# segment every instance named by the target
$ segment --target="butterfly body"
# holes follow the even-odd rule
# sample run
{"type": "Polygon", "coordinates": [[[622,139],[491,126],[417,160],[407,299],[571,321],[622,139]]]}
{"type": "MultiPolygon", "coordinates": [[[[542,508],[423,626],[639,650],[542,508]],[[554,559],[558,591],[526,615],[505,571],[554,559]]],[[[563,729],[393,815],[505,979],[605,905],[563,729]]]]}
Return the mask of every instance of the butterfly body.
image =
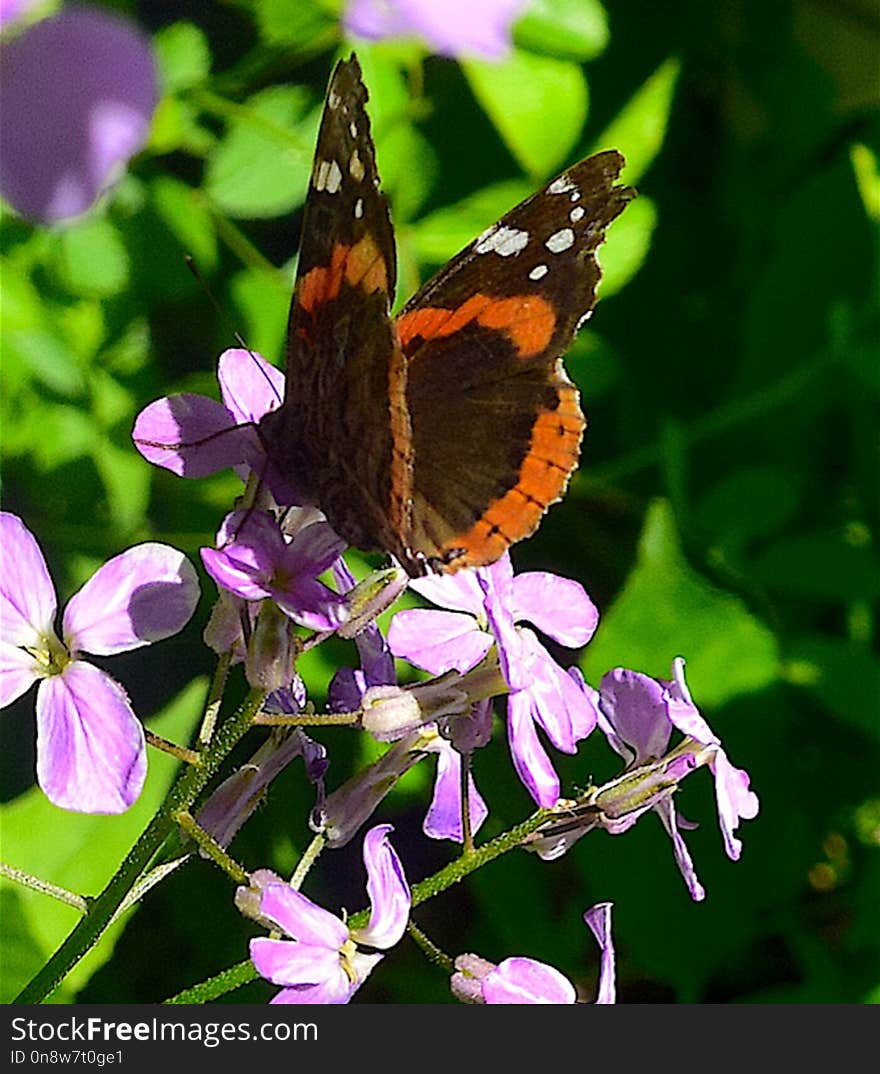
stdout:
{"type": "Polygon", "coordinates": [[[580,162],[503,217],[451,261],[391,318],[397,263],[388,203],[381,193],[359,65],[354,57],[338,64],[330,81],[305,209],[298,270],[288,325],[286,396],[280,408],[262,420],[261,433],[276,471],[292,476],[300,501],[318,505],[339,535],[357,548],[389,552],[413,575],[492,563],[514,542],[534,532],[548,506],[560,498],[575,467],[585,424],[576,390],[565,374],[560,357],[594,304],[600,272],[595,253],[609,225],[635,193],[615,184],[624,159],[612,150],[580,162]]]}

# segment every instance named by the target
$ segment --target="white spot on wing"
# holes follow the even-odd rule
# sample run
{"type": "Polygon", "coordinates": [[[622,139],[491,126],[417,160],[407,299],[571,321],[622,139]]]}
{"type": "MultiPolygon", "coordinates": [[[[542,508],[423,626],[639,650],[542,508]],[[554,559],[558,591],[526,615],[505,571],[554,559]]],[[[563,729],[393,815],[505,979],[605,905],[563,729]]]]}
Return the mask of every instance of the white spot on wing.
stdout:
{"type": "Polygon", "coordinates": [[[538,281],[548,274],[548,266],[545,264],[538,264],[529,272],[529,278],[534,281],[538,281]]]}
{"type": "Polygon", "coordinates": [[[349,171],[352,177],[358,182],[362,181],[365,175],[365,169],[363,164],[360,159],[357,149],[355,149],[349,161],[349,171]]]}
{"type": "Polygon", "coordinates": [[[569,218],[572,223],[576,223],[582,219],[585,213],[583,207],[577,206],[570,211],[569,218]]]}
{"type": "Polygon", "coordinates": [[[357,127],[354,121],[352,121],[349,126],[349,130],[352,138],[357,138],[357,127]]]}
{"type": "Polygon", "coordinates": [[[549,185],[547,189],[549,194],[561,194],[566,193],[574,189],[574,185],[571,180],[567,175],[561,175],[549,185]]]}
{"type": "Polygon", "coordinates": [[[588,310],[578,321],[576,325],[576,331],[580,329],[592,316],[592,310],[588,310]]]}
{"type": "Polygon", "coordinates": [[[355,204],[354,208],[354,212],[355,218],[360,219],[363,217],[363,212],[364,204],[362,198],[358,198],[355,204]]]}
{"type": "Polygon", "coordinates": [[[560,253],[570,248],[575,243],[575,236],[572,228],[565,228],[556,232],[547,239],[545,243],[546,248],[553,253],[560,253]]]}
{"type": "Polygon", "coordinates": [[[519,254],[525,248],[529,240],[529,233],[518,229],[506,227],[493,227],[484,232],[476,241],[474,249],[477,254],[483,254],[493,251],[503,257],[519,254]]]}
{"type": "Polygon", "coordinates": [[[331,91],[328,96],[327,102],[329,110],[333,110],[337,109],[340,102],[340,96],[335,91],[331,91]]]}
{"type": "Polygon", "coordinates": [[[314,183],[315,187],[318,191],[325,191],[330,194],[337,192],[340,187],[342,180],[342,173],[338,163],[334,160],[329,162],[322,159],[319,163],[314,183]]]}

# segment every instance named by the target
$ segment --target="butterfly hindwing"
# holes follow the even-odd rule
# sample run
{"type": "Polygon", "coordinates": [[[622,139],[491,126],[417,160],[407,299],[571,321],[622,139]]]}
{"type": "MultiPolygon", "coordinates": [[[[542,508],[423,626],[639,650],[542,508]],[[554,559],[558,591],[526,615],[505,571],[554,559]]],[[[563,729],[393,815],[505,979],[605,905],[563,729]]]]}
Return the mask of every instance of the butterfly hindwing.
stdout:
{"type": "Polygon", "coordinates": [[[548,506],[560,498],[577,463],[584,422],[577,393],[562,368],[561,357],[594,304],[601,271],[595,254],[609,225],[635,194],[630,188],[614,185],[625,162],[619,153],[610,150],[578,163],[511,211],[452,260],[407,303],[396,322],[407,361],[407,400],[412,439],[412,508],[408,546],[440,571],[493,562],[514,542],[534,532],[548,506]]]}

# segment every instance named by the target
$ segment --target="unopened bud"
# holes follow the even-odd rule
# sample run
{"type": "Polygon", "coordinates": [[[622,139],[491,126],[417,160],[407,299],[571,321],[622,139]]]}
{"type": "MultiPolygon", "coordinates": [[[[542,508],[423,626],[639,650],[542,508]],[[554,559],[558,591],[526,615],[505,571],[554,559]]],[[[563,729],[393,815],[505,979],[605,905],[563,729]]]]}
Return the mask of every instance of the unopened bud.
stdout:
{"type": "Polygon", "coordinates": [[[391,568],[373,572],[346,594],[349,616],[346,622],[337,631],[340,637],[353,638],[360,633],[383,612],[395,602],[408,583],[408,577],[404,571],[398,568],[391,568]]]}
{"type": "Polygon", "coordinates": [[[261,914],[260,907],[263,893],[269,884],[285,882],[279,875],[268,869],[260,869],[248,875],[248,886],[239,886],[236,890],[234,901],[237,908],[243,915],[259,923],[270,930],[277,929],[278,925],[261,914]]]}
{"type": "Polygon", "coordinates": [[[294,676],[295,659],[298,654],[298,644],[292,632],[291,621],[272,601],[264,600],[250,640],[245,663],[245,670],[248,683],[256,689],[269,692],[289,686],[294,676]]]}

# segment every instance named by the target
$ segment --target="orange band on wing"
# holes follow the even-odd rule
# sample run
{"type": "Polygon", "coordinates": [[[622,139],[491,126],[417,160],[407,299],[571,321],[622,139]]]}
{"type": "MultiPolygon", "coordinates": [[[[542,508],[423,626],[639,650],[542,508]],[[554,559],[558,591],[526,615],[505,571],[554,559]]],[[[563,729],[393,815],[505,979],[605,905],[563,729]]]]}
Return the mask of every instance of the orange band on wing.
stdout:
{"type": "Polygon", "coordinates": [[[515,347],[520,358],[530,357],[544,351],[550,343],[556,324],[556,316],[552,305],[539,295],[521,295],[499,299],[477,293],[456,309],[435,308],[429,307],[415,310],[401,317],[397,323],[401,343],[405,346],[414,338],[419,337],[426,341],[449,336],[473,321],[483,327],[504,331],[515,347]]]}
{"type": "Polygon", "coordinates": [[[366,235],[353,246],[335,244],[332,251],[330,264],[326,266],[315,266],[303,277],[298,286],[297,297],[298,304],[309,313],[338,296],[343,278],[352,286],[359,286],[368,293],[387,289],[388,282],[386,262],[371,236],[366,235]]]}
{"type": "Polygon", "coordinates": [[[461,566],[477,566],[494,561],[513,543],[533,533],[549,505],[559,500],[577,463],[581,439],[585,424],[578,402],[577,390],[565,385],[559,389],[559,406],[554,410],[542,411],[534,424],[528,453],[522,463],[516,485],[492,503],[471,529],[446,543],[443,550],[448,554],[459,553],[449,563],[461,566]]]}

